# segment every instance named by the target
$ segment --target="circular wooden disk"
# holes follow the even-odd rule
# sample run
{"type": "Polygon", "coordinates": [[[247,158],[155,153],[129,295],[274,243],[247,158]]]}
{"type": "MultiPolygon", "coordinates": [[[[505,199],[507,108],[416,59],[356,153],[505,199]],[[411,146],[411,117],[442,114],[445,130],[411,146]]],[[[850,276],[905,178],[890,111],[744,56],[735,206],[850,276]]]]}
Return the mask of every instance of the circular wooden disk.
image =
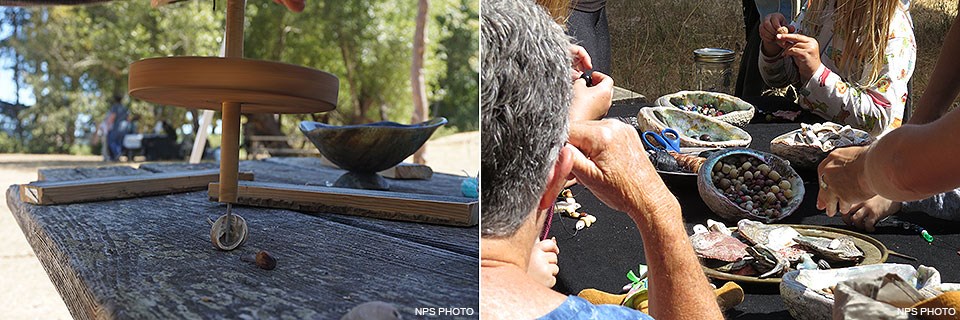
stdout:
{"type": "Polygon", "coordinates": [[[242,113],[316,113],[329,111],[336,108],[339,80],[332,74],[308,68],[283,63],[245,59],[210,57],[166,57],[147,59],[135,62],[130,67],[128,86],[129,94],[133,97],[153,103],[191,108],[220,110],[222,102],[240,102],[242,113]]]}

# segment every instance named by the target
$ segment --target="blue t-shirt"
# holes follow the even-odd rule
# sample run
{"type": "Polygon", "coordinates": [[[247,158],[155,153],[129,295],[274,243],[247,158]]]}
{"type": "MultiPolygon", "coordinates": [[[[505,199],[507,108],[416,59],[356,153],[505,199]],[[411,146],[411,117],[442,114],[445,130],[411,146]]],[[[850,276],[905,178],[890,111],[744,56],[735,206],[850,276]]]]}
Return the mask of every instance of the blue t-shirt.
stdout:
{"type": "Polygon", "coordinates": [[[546,315],[538,319],[551,320],[566,320],[570,319],[589,320],[618,319],[631,319],[652,320],[653,318],[646,314],[633,309],[617,305],[595,305],[582,298],[575,296],[569,296],[561,305],[546,315]]]}

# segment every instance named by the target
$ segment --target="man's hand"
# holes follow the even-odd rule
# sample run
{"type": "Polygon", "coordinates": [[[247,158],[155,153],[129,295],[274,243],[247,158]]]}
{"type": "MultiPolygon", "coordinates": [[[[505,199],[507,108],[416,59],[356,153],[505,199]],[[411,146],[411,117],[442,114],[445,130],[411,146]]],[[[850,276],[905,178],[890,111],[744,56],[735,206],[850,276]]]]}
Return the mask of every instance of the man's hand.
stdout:
{"type": "Polygon", "coordinates": [[[571,123],[569,141],[572,146],[576,148],[573,152],[573,165],[572,174],[596,196],[609,207],[630,214],[636,221],[647,221],[662,212],[679,216],[680,211],[678,202],[666,187],[647,157],[636,130],[630,126],[615,120],[571,123]]]}
{"type": "Polygon", "coordinates": [[[818,41],[814,38],[798,34],[777,34],[776,39],[794,43],[786,48],[783,55],[793,57],[793,60],[797,67],[801,80],[805,82],[813,76],[821,64],[819,46],[818,41]]]}
{"type": "Polygon", "coordinates": [[[301,12],[304,10],[305,6],[305,0],[274,0],[275,3],[282,4],[286,6],[289,10],[296,12],[301,12]]]}
{"type": "Polygon", "coordinates": [[[759,35],[761,39],[762,49],[765,56],[775,56],[781,52],[787,46],[784,41],[777,39],[777,35],[782,33],[782,28],[786,28],[789,33],[795,32],[795,28],[787,23],[786,19],[781,13],[773,13],[766,16],[761,23],[759,27],[759,35]]]}
{"type": "Polygon", "coordinates": [[[556,284],[556,276],[559,272],[559,268],[557,264],[558,260],[559,249],[555,239],[547,239],[545,240],[537,240],[531,252],[531,256],[527,270],[527,274],[533,278],[537,282],[545,285],[546,287],[551,288],[556,284]]]}
{"type": "Polygon", "coordinates": [[[859,229],[871,232],[875,232],[875,226],[877,222],[900,211],[902,203],[897,201],[893,201],[886,199],[881,196],[876,196],[854,207],[851,212],[842,216],[844,222],[848,225],[852,225],[859,229]]]}
{"type": "Polygon", "coordinates": [[[866,152],[870,149],[866,146],[837,148],[831,152],[826,159],[821,162],[818,168],[819,178],[819,191],[817,201],[817,209],[826,210],[827,215],[833,217],[837,212],[844,213],[850,212],[854,205],[859,204],[876,196],[876,192],[870,189],[866,181],[863,177],[866,152]]]}
{"type": "Polygon", "coordinates": [[[591,76],[593,83],[591,87],[588,87],[584,79],[580,79],[578,74],[573,84],[573,99],[568,113],[570,121],[596,120],[601,118],[606,115],[612,103],[612,99],[614,83],[612,78],[602,73],[594,71],[591,76]]]}

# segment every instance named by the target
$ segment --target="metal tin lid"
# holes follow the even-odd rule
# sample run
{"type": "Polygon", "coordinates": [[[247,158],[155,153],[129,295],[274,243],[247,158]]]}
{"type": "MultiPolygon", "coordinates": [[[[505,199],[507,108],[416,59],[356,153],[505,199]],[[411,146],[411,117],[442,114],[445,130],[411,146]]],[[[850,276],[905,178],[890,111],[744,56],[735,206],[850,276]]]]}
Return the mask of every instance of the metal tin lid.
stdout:
{"type": "Polygon", "coordinates": [[[735,52],[731,50],[720,48],[702,48],[694,51],[694,60],[697,62],[725,63],[734,61],[735,57],[735,52]]]}

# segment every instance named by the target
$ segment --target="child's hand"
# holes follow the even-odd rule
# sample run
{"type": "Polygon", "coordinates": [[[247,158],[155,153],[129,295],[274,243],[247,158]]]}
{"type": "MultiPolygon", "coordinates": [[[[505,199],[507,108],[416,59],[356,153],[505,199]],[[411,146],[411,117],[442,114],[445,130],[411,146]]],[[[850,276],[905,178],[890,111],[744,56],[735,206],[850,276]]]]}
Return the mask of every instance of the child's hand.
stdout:
{"type": "Polygon", "coordinates": [[[559,249],[554,238],[545,240],[538,240],[533,247],[527,273],[537,282],[551,288],[556,284],[556,276],[560,270],[557,265],[559,249]]]}
{"type": "Polygon", "coordinates": [[[874,232],[876,223],[900,211],[902,203],[886,199],[881,196],[876,196],[858,205],[854,206],[849,214],[843,214],[842,218],[845,223],[867,231],[868,232],[874,232]]]}
{"type": "Polygon", "coordinates": [[[778,34],[789,33],[795,32],[795,28],[787,23],[786,19],[781,13],[773,13],[766,16],[759,27],[759,32],[762,42],[762,49],[764,54],[768,56],[774,56],[780,53],[787,45],[784,41],[780,41],[777,37],[778,34]]]}
{"type": "Polygon", "coordinates": [[[819,45],[816,39],[814,38],[798,34],[777,34],[776,39],[794,43],[793,45],[786,48],[783,55],[792,57],[798,69],[802,81],[809,80],[821,65],[819,45]]]}
{"type": "Polygon", "coordinates": [[[593,68],[591,58],[584,48],[578,45],[571,45],[567,48],[573,58],[573,64],[572,66],[574,71],[577,75],[578,78],[580,73],[593,68]]]}

